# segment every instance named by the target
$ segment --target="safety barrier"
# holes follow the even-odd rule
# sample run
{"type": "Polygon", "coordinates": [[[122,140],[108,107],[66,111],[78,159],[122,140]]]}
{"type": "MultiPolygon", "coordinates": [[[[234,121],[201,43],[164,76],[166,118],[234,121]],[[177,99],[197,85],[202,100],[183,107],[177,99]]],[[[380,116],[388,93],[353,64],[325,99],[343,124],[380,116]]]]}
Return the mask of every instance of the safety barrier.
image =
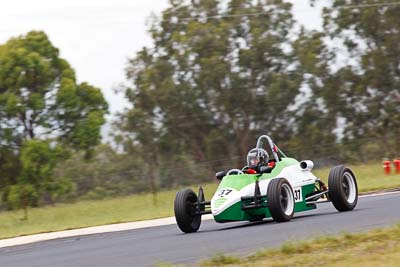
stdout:
{"type": "Polygon", "coordinates": [[[395,159],[394,161],[393,159],[393,164],[395,169],[395,173],[398,174],[400,174],[400,159],[395,159]]]}
{"type": "MultiPolygon", "coordinates": [[[[385,174],[387,175],[391,174],[391,164],[392,162],[389,160],[384,160],[383,163],[383,169],[385,174]]],[[[394,159],[393,162],[394,171],[396,174],[400,174],[400,159],[394,159]]]]}

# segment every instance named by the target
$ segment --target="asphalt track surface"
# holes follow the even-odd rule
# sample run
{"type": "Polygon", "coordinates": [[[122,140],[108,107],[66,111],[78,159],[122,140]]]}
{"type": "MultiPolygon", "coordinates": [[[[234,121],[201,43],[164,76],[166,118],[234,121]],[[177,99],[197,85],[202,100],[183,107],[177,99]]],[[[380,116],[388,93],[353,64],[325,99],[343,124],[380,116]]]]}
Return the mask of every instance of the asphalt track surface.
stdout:
{"type": "Polygon", "coordinates": [[[275,247],[289,241],[293,242],[318,236],[347,232],[356,232],[400,223],[400,193],[360,198],[358,205],[354,211],[340,213],[335,210],[331,203],[323,203],[315,210],[296,214],[290,222],[284,223],[276,223],[269,219],[258,223],[232,223],[218,224],[211,220],[203,221],[199,232],[192,234],[182,234],[176,225],[169,225],[119,232],[60,239],[31,244],[0,249],[0,266],[15,267],[44,267],[85,266],[107,267],[134,266],[154,266],[160,263],[192,264],[216,255],[220,253],[235,255],[245,255],[259,250],[263,248],[275,247]]]}

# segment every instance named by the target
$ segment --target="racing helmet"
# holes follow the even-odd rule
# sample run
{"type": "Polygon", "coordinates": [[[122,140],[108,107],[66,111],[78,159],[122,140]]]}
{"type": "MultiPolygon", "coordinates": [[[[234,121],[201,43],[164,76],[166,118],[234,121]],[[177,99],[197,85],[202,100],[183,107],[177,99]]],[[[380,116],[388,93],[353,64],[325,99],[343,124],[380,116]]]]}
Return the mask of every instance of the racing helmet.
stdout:
{"type": "Polygon", "coordinates": [[[265,150],[261,148],[254,148],[250,150],[247,155],[247,162],[248,166],[263,166],[267,164],[269,160],[269,156],[266,150],[265,150]]]}

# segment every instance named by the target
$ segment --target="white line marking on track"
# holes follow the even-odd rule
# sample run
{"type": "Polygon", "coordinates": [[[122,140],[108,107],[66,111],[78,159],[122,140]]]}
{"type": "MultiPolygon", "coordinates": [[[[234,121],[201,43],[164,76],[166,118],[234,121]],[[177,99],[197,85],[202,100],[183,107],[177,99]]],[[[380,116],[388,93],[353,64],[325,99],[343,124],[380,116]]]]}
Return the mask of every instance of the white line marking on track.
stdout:
{"type": "MultiPolygon", "coordinates": [[[[78,229],[54,232],[30,235],[28,236],[23,236],[5,239],[0,240],[0,248],[27,244],[63,238],[104,233],[115,232],[138,229],[168,225],[176,224],[175,217],[166,217],[168,218],[163,218],[151,220],[123,223],[107,225],[90,227],[78,229]]],[[[362,198],[380,196],[394,194],[399,194],[400,191],[395,191],[391,192],[378,193],[369,195],[358,196],[362,198]]],[[[213,219],[213,215],[209,214],[202,216],[202,220],[209,220],[213,219]]]]}
{"type": "Polygon", "coordinates": [[[376,193],[372,194],[364,195],[359,196],[359,198],[363,198],[370,197],[380,196],[394,194],[399,194],[400,192],[400,191],[388,191],[390,192],[376,193]]]}

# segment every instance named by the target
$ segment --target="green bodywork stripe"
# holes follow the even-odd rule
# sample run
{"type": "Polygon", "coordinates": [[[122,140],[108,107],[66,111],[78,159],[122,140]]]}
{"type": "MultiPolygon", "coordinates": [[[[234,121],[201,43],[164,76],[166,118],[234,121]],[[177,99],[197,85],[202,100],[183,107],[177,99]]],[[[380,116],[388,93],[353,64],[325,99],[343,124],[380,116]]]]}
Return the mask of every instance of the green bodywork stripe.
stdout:
{"type": "Polygon", "coordinates": [[[317,208],[315,204],[309,205],[306,204],[305,198],[310,195],[311,195],[312,191],[313,193],[315,189],[315,184],[313,183],[311,184],[302,186],[301,188],[302,192],[303,201],[295,203],[295,212],[305,211],[313,209],[317,208]]]}
{"type": "Polygon", "coordinates": [[[228,199],[224,198],[220,198],[218,199],[214,202],[215,209],[216,208],[218,208],[228,199]]]}
{"type": "MultiPolygon", "coordinates": [[[[238,190],[238,191],[250,184],[254,183],[258,176],[257,174],[245,174],[241,175],[233,175],[225,176],[222,180],[217,189],[217,191],[226,188],[232,188],[238,190]]],[[[259,177],[259,180],[265,180],[273,178],[279,176],[279,175],[285,167],[291,166],[299,163],[298,161],[292,158],[282,158],[282,160],[276,164],[271,173],[266,173],[259,177]]]]}
{"type": "MultiPolygon", "coordinates": [[[[218,215],[214,216],[216,222],[241,221],[251,221],[262,218],[267,218],[271,217],[270,211],[269,211],[268,207],[250,210],[245,210],[247,211],[242,210],[242,201],[239,201],[228,208],[218,215]]],[[[315,190],[315,186],[314,183],[308,185],[302,186],[302,191],[303,201],[295,203],[295,212],[299,212],[304,211],[315,209],[317,205],[306,205],[305,198],[315,190]]]]}

